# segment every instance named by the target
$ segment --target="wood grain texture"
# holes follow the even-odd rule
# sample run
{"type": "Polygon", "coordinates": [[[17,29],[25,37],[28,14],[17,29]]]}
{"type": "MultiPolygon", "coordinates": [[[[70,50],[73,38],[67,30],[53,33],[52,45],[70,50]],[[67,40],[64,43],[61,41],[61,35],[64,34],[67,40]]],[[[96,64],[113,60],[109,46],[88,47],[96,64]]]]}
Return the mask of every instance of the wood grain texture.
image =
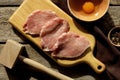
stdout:
{"type": "MultiPolygon", "coordinates": [[[[10,1],[6,0],[0,0],[0,5],[19,5],[25,0],[8,0],[10,1]]],[[[119,0],[111,0],[110,3],[110,4],[114,4],[119,5],[120,4],[119,0]]],[[[59,0],[50,0],[56,3],[57,1],[57,4],[59,0]]]]}
{"type": "Polygon", "coordinates": [[[82,62],[85,62],[91,66],[95,71],[95,72],[100,73],[104,70],[105,70],[105,65],[98,60],[93,56],[93,52],[95,44],[95,38],[85,30],[73,20],[70,16],[65,13],[51,2],[50,0],[41,1],[33,0],[25,0],[23,3],[10,18],[9,21],[16,29],[17,30],[23,35],[31,41],[40,48],[41,48],[40,45],[40,38],[38,37],[33,37],[29,35],[24,33],[23,28],[24,23],[28,16],[29,15],[34,11],[39,9],[42,10],[52,10],[56,12],[56,14],[62,18],[64,18],[67,22],[68,20],[68,22],[70,26],[70,31],[74,32],[82,36],[83,36],[87,37],[85,38],[89,40],[90,44],[90,48],[86,51],[82,57],[75,59],[70,60],[68,59],[60,59],[58,58],[56,59],[48,54],[47,52],[47,56],[48,55],[59,64],[62,66],[72,66],[78,64],[82,62]],[[96,67],[101,66],[101,69],[97,70],[99,69],[96,67]],[[17,20],[21,19],[20,20],[20,21],[17,20]],[[42,5],[39,5],[40,4],[42,5]],[[35,6],[32,6],[33,5],[35,6]]]}
{"type": "Polygon", "coordinates": [[[20,36],[18,33],[18,36],[12,27],[12,25],[10,25],[10,23],[8,21],[9,18],[17,8],[18,7],[2,7],[4,8],[0,7],[0,42],[6,42],[7,39],[13,39],[20,42],[24,42],[23,41],[19,36],[20,36]]]}
{"type": "Polygon", "coordinates": [[[10,5],[8,6],[13,5],[15,6],[16,5],[20,5],[23,1],[24,0],[0,0],[0,5],[3,6],[4,5],[5,6],[10,5]]]}
{"type": "MultiPolygon", "coordinates": [[[[18,32],[14,31],[14,30],[11,25],[7,23],[4,24],[4,22],[8,22],[7,21],[12,13],[13,14],[18,7],[19,6],[15,7],[16,4],[21,4],[17,2],[17,0],[0,0],[0,22],[0,51],[1,51],[7,39],[11,39],[15,40],[19,42],[24,42],[24,41],[28,43],[28,44],[25,43],[24,45],[26,49],[23,54],[23,55],[41,63],[48,67],[49,67],[57,71],[72,77],[76,80],[109,80],[106,74],[104,73],[100,75],[97,74],[92,71],[91,68],[86,65],[82,64],[74,67],[66,68],[60,66],[55,63],[52,59],[47,56],[33,44],[31,44],[31,43],[21,39],[22,37],[23,36],[19,36],[18,32]],[[14,4],[8,3],[10,2],[14,2],[14,4]],[[6,13],[7,9],[9,12],[6,13]],[[10,11],[10,15],[9,13],[10,11]],[[11,6],[8,6],[9,5],[11,6]],[[7,15],[4,15],[5,14],[7,15]]],[[[0,64],[0,80],[50,80],[56,80],[50,76],[46,75],[45,73],[39,72],[34,69],[27,66],[26,65],[19,62],[20,63],[16,64],[12,71],[6,68],[0,64]]],[[[108,32],[110,28],[114,26],[120,26],[120,20],[119,18],[120,14],[119,9],[120,11],[120,1],[118,0],[111,0],[111,4],[107,14],[98,22],[100,26],[107,28],[108,28],[107,30],[108,32]]],[[[59,4],[56,5],[59,5],[64,1],[58,0],[51,0],[53,1],[59,4]],[[57,2],[58,1],[60,2],[57,2]]],[[[64,6],[67,4],[63,3],[62,3],[64,6]]],[[[18,0],[19,2],[20,0],[18,0]]],[[[20,1],[24,1],[22,0],[20,1]]]]}
{"type": "Polygon", "coordinates": [[[120,5],[120,1],[118,0],[110,0],[110,4],[115,5],[120,5]]]}
{"type": "MultiPolygon", "coordinates": [[[[24,0],[0,0],[0,4],[1,6],[6,5],[4,6],[8,5],[11,6],[9,5],[13,6],[11,5],[15,6],[15,5],[19,6],[24,0]]],[[[115,5],[120,5],[120,1],[118,0],[110,0],[110,4],[115,5]]],[[[58,0],[50,0],[53,1],[55,3],[60,3],[60,1],[58,0]]]]}
{"type": "Polygon", "coordinates": [[[120,26],[120,6],[110,6],[108,12],[115,26],[120,26]]]}

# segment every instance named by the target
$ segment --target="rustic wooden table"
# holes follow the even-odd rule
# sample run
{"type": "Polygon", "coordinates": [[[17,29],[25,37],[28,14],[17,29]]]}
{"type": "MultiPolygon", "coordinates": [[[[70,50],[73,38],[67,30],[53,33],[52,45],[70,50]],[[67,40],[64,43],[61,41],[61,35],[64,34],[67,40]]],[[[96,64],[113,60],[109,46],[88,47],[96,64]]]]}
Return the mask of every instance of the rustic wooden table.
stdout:
{"type": "MultiPolygon", "coordinates": [[[[24,52],[24,55],[27,56],[32,59],[39,62],[44,65],[54,70],[62,73],[75,79],[76,80],[108,80],[107,76],[105,74],[107,73],[100,74],[96,74],[89,66],[85,64],[81,64],[74,67],[70,67],[68,68],[62,67],[58,65],[52,60],[47,56],[33,44],[24,38],[23,38],[21,34],[20,34],[14,29],[13,28],[11,24],[9,24],[8,20],[9,18],[13,13],[19,6],[23,1],[24,0],[0,0],[0,52],[5,44],[6,40],[11,39],[15,40],[15,41],[19,42],[24,45],[25,45],[26,49],[24,52]]],[[[56,79],[52,77],[43,72],[40,72],[35,69],[28,66],[24,64],[19,61],[18,62],[12,70],[9,69],[4,67],[4,66],[0,64],[0,80],[53,80],[56,79]]],[[[106,23],[114,24],[114,26],[120,26],[120,1],[118,0],[111,0],[110,2],[110,6],[107,15],[106,15],[102,18],[105,18],[108,22],[102,22],[102,24],[106,25],[106,23]],[[114,23],[109,22],[110,21],[107,18],[108,14],[110,16],[113,22],[114,23]]],[[[105,26],[109,28],[109,25],[105,26]]]]}

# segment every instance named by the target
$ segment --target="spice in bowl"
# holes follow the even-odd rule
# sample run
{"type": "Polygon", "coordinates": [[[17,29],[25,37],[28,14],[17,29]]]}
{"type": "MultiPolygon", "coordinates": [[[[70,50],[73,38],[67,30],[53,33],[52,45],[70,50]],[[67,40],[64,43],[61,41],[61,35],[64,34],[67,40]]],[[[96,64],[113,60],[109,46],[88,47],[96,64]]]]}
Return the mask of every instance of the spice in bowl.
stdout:
{"type": "Polygon", "coordinates": [[[111,29],[108,35],[108,37],[112,44],[116,46],[120,46],[120,27],[115,27],[111,29]]]}

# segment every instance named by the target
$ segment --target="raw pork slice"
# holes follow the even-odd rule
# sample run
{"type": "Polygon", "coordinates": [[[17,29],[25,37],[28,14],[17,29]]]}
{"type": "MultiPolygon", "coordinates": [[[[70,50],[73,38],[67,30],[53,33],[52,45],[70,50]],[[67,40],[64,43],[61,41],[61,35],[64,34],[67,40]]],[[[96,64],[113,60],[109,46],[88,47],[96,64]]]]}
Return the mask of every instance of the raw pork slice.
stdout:
{"type": "Polygon", "coordinates": [[[50,10],[37,10],[35,11],[29,15],[26,21],[26,23],[25,23],[23,28],[25,29],[23,31],[28,34],[35,35],[39,35],[40,31],[41,31],[42,27],[43,26],[48,22],[52,20],[57,17],[58,17],[55,12],[54,12],[50,10]]]}
{"type": "Polygon", "coordinates": [[[68,22],[63,19],[59,18],[55,18],[55,19],[47,23],[47,25],[45,25],[41,31],[41,36],[40,34],[41,40],[41,46],[44,51],[52,51],[56,49],[53,47],[57,40],[60,35],[69,31],[70,28],[68,22]]]}
{"type": "Polygon", "coordinates": [[[79,36],[78,34],[71,32],[67,32],[69,33],[63,33],[59,38],[54,47],[58,48],[54,51],[53,51],[52,55],[53,57],[62,58],[74,58],[78,57],[84,53],[85,51],[90,45],[89,41],[87,40],[86,39],[84,36],[79,36]]]}

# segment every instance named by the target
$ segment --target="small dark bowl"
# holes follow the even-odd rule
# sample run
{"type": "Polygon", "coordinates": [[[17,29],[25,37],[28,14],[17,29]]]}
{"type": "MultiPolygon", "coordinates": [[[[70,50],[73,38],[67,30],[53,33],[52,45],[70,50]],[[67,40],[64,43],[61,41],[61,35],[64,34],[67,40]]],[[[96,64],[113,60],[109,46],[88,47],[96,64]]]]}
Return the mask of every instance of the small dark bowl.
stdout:
{"type": "Polygon", "coordinates": [[[120,27],[115,27],[111,29],[108,34],[108,38],[113,45],[117,47],[120,47],[120,27]]]}

